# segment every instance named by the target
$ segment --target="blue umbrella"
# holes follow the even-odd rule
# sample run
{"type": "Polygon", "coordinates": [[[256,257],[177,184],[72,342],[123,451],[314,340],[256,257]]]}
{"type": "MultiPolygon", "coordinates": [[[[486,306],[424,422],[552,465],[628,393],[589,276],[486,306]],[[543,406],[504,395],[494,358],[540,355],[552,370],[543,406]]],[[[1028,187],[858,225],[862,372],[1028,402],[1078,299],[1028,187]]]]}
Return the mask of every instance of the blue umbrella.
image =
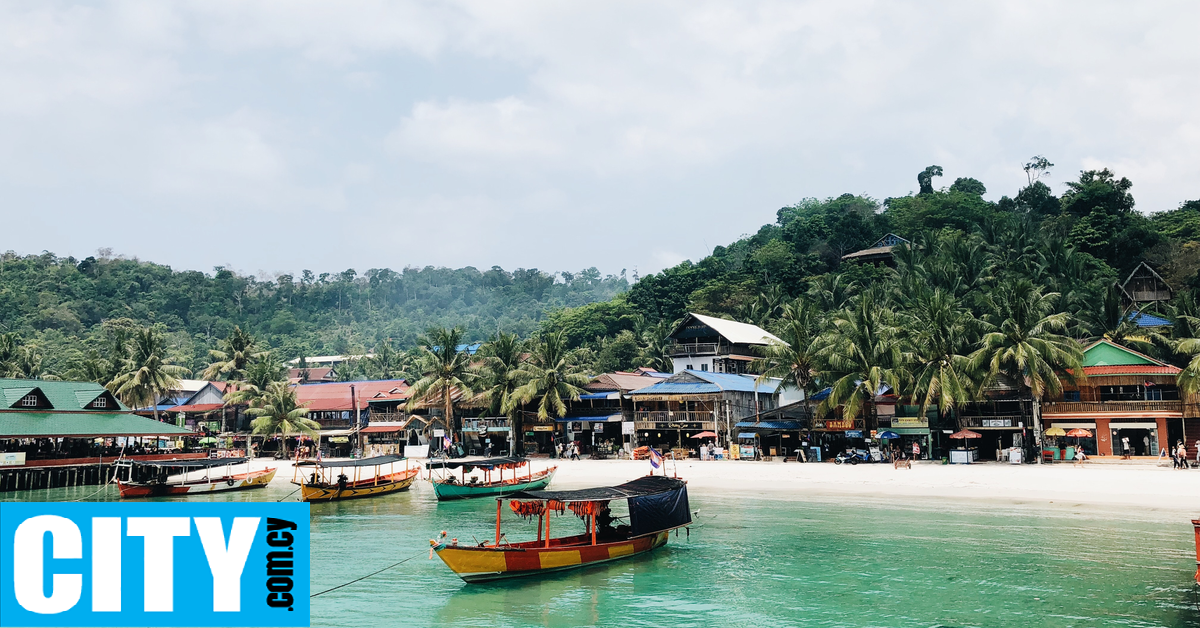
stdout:
{"type": "Polygon", "coordinates": [[[882,439],[899,439],[901,436],[894,432],[889,430],[885,430],[877,434],[877,438],[882,439]]]}

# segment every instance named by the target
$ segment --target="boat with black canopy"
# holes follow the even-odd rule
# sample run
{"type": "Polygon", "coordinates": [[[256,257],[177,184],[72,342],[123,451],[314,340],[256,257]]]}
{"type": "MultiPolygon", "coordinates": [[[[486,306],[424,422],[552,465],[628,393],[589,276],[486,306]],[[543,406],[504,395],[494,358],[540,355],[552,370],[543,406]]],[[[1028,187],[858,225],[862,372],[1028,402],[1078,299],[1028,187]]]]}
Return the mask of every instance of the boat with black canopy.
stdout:
{"type": "Polygon", "coordinates": [[[419,466],[410,468],[407,457],[389,455],[363,459],[335,461],[303,460],[295,463],[292,483],[301,487],[301,501],[316,502],[371,497],[393,493],[409,488],[420,471],[419,466]],[[396,471],[395,464],[405,462],[403,470],[396,471]]]}
{"type": "Polygon", "coordinates": [[[502,457],[470,461],[456,460],[445,460],[426,463],[438,501],[485,497],[493,497],[525,491],[546,489],[558,468],[554,466],[534,473],[529,460],[523,457],[502,457]],[[433,470],[443,471],[440,475],[434,476],[433,470]],[[470,475],[479,472],[483,475],[470,475]]]}
{"type": "Polygon", "coordinates": [[[458,544],[457,539],[438,538],[430,541],[432,548],[448,567],[468,583],[534,575],[583,567],[646,553],[667,544],[669,532],[692,524],[685,481],[675,478],[650,475],[616,486],[567,491],[527,491],[497,498],[495,537],[472,546],[458,544]],[[537,540],[511,543],[500,530],[505,500],[517,517],[538,519],[537,540]],[[568,510],[585,521],[585,533],[551,538],[551,513],[564,514],[568,510]],[[628,509],[628,522],[615,525],[622,517],[613,516],[609,503],[625,499],[628,509]]]}
{"type": "Polygon", "coordinates": [[[118,460],[115,466],[118,488],[122,499],[162,496],[175,496],[259,488],[265,488],[275,476],[276,468],[268,468],[256,471],[251,469],[249,458],[231,458],[183,459],[151,461],[118,460]]]}

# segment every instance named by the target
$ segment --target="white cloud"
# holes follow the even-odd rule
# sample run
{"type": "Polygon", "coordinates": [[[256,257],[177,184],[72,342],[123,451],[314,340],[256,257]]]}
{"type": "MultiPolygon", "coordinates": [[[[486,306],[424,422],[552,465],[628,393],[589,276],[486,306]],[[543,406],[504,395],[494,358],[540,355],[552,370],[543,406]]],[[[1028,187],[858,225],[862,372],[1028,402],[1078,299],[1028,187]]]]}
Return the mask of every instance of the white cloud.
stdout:
{"type": "Polygon", "coordinates": [[[1195,197],[1200,148],[1200,53],[1191,36],[1200,8],[1189,2],[1053,4],[1034,2],[945,3],[813,2],[535,3],[521,2],[209,2],[28,3],[0,5],[0,200],[28,209],[15,220],[62,224],[87,209],[104,209],[115,225],[28,241],[29,251],[54,246],[85,254],[101,244],[178,265],[209,268],[215,258],[245,267],[330,268],[397,265],[396,246],[365,235],[375,223],[425,236],[403,239],[403,263],[424,263],[653,270],[699,254],[773,219],[775,209],[803,197],[865,192],[881,199],[914,190],[916,173],[933,162],[946,168],[945,186],[961,175],[982,179],[995,199],[1025,183],[1019,164],[1038,152],[1059,164],[1049,182],[1059,189],[1081,169],[1105,165],[1132,179],[1139,209],[1159,211],[1195,197]],[[276,230],[281,239],[308,243],[314,223],[337,216],[320,230],[321,246],[154,248],[153,233],[188,228],[197,212],[216,211],[276,230]],[[470,233],[471,246],[444,246],[445,241],[470,233]],[[144,229],[124,218],[154,216],[144,229]]]}

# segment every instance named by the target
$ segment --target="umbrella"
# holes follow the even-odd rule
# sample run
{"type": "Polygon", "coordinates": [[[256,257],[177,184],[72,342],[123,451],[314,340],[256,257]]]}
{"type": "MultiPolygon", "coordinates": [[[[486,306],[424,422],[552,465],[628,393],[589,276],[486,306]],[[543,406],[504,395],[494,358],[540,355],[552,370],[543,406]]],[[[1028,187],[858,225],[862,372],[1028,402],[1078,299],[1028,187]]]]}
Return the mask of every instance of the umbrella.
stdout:
{"type": "Polygon", "coordinates": [[[982,438],[982,434],[972,431],[968,429],[964,429],[960,431],[950,435],[949,438],[954,439],[961,439],[982,438]]]}
{"type": "Polygon", "coordinates": [[[715,438],[718,436],[715,432],[709,431],[703,431],[690,437],[696,439],[707,438],[715,438]]]}
{"type": "Polygon", "coordinates": [[[894,432],[889,430],[885,430],[877,434],[877,438],[882,439],[899,439],[901,436],[894,432]]]}
{"type": "Polygon", "coordinates": [[[199,444],[214,444],[218,442],[216,438],[212,437],[207,437],[199,439],[199,444]]]}
{"type": "Polygon", "coordinates": [[[1086,429],[1079,428],[1075,428],[1064,434],[1069,437],[1091,437],[1093,436],[1092,432],[1086,429]]]}
{"type": "Polygon", "coordinates": [[[1045,435],[1055,437],[1060,436],[1064,436],[1068,435],[1066,431],[1060,427],[1052,427],[1045,431],[1045,435]]]}

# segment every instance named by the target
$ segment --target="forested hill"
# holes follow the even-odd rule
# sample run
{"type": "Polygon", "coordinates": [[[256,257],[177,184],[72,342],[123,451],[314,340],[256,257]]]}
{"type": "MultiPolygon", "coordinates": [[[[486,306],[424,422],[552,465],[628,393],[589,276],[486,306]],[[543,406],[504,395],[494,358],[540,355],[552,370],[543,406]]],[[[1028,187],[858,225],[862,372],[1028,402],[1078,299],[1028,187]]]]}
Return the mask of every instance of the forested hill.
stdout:
{"type": "MultiPolygon", "coordinates": [[[[1043,292],[1056,292],[1055,307],[1071,316],[1075,337],[1120,334],[1125,312],[1114,284],[1142,261],[1148,261],[1176,290],[1175,312],[1199,318],[1196,295],[1200,287],[1200,200],[1148,216],[1136,210],[1131,181],[1106,170],[1081,172],[1058,197],[1042,181],[1053,164],[1040,157],[1025,165],[1029,184],[995,202],[984,199],[984,183],[960,176],[947,186],[937,187],[943,169],[933,165],[918,173],[919,192],[883,200],[848,194],[823,200],[810,198],[778,210],[777,220],[695,262],[685,262],[629,285],[624,275],[603,277],[593,268],[577,273],[551,274],[534,269],[416,268],[315,275],[311,272],[268,278],[245,276],[220,268],[207,274],[106,255],[79,260],[52,255],[0,255],[0,339],[25,346],[23,376],[79,373],[87,353],[104,352],[116,329],[152,324],[165,332],[169,359],[198,373],[208,362],[208,352],[237,325],[250,333],[277,358],[373,351],[390,338],[395,349],[410,349],[430,326],[462,326],[465,340],[484,340],[499,330],[527,336],[538,330],[562,330],[592,372],[641,366],[668,367],[661,344],[671,325],[690,310],[774,327],[784,305],[800,297],[826,313],[839,310],[868,290],[881,307],[906,308],[905,299],[924,289],[940,289],[979,316],[987,315],[989,295],[1015,281],[1027,281],[1043,292]],[[842,255],[868,247],[891,232],[915,243],[899,252],[898,269],[843,262],[842,255]]],[[[370,375],[346,370],[345,376],[370,375]]]]}
{"type": "Polygon", "coordinates": [[[602,276],[594,267],[577,273],[552,274],[533,269],[504,270],[496,266],[489,270],[436,268],[372,269],[361,275],[350,269],[337,274],[305,272],[260,279],[217,267],[216,272],[176,271],[164,265],[104,255],[81,260],[49,254],[20,256],[10,252],[0,255],[0,332],[15,332],[23,345],[35,345],[49,373],[62,373],[89,348],[99,348],[109,335],[105,326],[156,323],[165,331],[171,359],[194,370],[208,363],[208,352],[237,325],[251,332],[280,358],[308,355],[355,353],[370,349],[388,337],[401,347],[414,345],[418,336],[433,325],[462,325],[469,339],[485,339],[499,329],[526,335],[535,330],[548,310],[607,300],[629,288],[625,276],[602,276]]]}
{"type": "Polygon", "coordinates": [[[890,306],[912,294],[904,282],[921,281],[919,288],[940,288],[983,316],[988,295],[1005,282],[1028,280],[1043,291],[1059,293],[1056,306],[1075,321],[1072,333],[1081,338],[1112,332],[1123,319],[1122,303],[1113,286],[1141,262],[1148,261],[1176,290],[1176,303],[1164,306],[1195,317],[1200,265],[1200,200],[1147,215],[1136,210],[1131,181],[1107,170],[1081,172],[1059,197],[1043,181],[1053,164],[1037,156],[1025,166],[1029,184],[994,202],[984,199],[985,185],[972,177],[957,177],[949,186],[936,186],[943,169],[933,165],[917,174],[918,192],[881,201],[852,193],[825,199],[810,198],[778,210],[777,220],[694,263],[689,261],[641,279],[626,293],[611,301],[553,313],[546,326],[564,330],[573,342],[608,354],[605,366],[629,366],[656,354],[653,344],[661,329],[691,310],[773,327],[783,305],[799,297],[828,313],[840,309],[866,290],[874,290],[880,306],[890,306]],[[914,242],[897,269],[843,262],[842,255],[869,247],[890,232],[914,242]]]}

